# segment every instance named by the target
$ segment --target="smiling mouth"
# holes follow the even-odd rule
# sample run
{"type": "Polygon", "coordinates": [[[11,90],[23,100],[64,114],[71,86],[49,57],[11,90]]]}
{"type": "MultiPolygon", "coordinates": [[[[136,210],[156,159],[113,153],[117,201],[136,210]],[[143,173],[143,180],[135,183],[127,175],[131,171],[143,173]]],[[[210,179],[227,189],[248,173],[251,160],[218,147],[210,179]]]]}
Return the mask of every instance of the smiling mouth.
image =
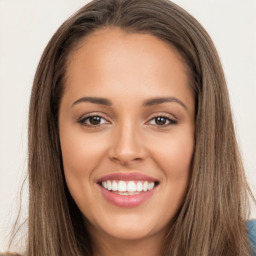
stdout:
{"type": "Polygon", "coordinates": [[[159,183],[160,182],[146,181],[132,181],[114,180],[106,180],[99,183],[100,186],[109,191],[119,195],[134,195],[149,191],[156,187],[159,183]]]}

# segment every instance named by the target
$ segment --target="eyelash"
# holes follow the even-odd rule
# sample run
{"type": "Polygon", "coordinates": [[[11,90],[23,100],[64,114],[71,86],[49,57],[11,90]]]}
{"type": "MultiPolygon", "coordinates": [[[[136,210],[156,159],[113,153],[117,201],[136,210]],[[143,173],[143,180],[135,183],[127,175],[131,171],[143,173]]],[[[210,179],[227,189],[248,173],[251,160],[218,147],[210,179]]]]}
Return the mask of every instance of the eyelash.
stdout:
{"type": "MultiPolygon", "coordinates": [[[[100,119],[101,121],[102,119],[106,120],[106,118],[105,118],[99,114],[92,114],[87,116],[86,116],[82,118],[77,122],[80,123],[80,124],[89,128],[95,129],[99,129],[101,125],[105,125],[107,123],[101,124],[95,124],[97,125],[90,124],[86,124],[86,121],[89,120],[90,120],[90,118],[96,117],[100,119]]],[[[156,124],[152,124],[150,125],[157,126],[161,129],[161,128],[165,128],[172,125],[176,125],[178,123],[177,120],[171,118],[167,115],[163,113],[162,114],[158,114],[152,118],[151,118],[149,122],[152,122],[150,121],[155,120],[155,122],[157,118],[164,118],[166,122],[169,122],[169,124],[158,125],[156,124]]]]}
{"type": "Polygon", "coordinates": [[[92,114],[87,116],[86,116],[80,119],[78,122],[79,123],[84,126],[88,127],[89,128],[95,129],[100,128],[100,126],[103,124],[92,125],[94,124],[86,124],[86,121],[89,120],[91,119],[89,118],[97,117],[101,119],[102,121],[102,119],[106,120],[106,118],[105,118],[99,114],[92,114]]]}
{"type": "Polygon", "coordinates": [[[155,125],[159,127],[157,128],[164,128],[172,125],[176,125],[178,123],[177,120],[176,120],[172,118],[170,118],[170,116],[166,114],[162,113],[158,114],[152,118],[151,117],[150,121],[155,120],[155,122],[157,118],[163,118],[168,122],[170,123],[168,124],[161,125],[153,124],[155,125]]]}

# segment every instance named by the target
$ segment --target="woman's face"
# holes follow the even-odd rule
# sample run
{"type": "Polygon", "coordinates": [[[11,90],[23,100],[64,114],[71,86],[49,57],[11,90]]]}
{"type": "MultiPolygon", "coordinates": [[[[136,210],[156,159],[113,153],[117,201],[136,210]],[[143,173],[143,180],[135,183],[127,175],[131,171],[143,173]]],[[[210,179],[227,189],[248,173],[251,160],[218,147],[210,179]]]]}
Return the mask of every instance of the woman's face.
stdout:
{"type": "Polygon", "coordinates": [[[64,94],[61,101],[59,119],[60,138],[65,176],[67,184],[71,194],[79,208],[87,220],[86,224],[89,231],[95,238],[99,238],[103,235],[121,239],[138,239],[165,235],[167,226],[183,202],[186,193],[189,180],[190,168],[194,147],[194,99],[186,73],[186,68],[179,54],[168,44],[149,34],[128,33],[116,28],[106,28],[97,31],[86,37],[78,49],[73,52],[68,62],[67,75],[64,94]]]}

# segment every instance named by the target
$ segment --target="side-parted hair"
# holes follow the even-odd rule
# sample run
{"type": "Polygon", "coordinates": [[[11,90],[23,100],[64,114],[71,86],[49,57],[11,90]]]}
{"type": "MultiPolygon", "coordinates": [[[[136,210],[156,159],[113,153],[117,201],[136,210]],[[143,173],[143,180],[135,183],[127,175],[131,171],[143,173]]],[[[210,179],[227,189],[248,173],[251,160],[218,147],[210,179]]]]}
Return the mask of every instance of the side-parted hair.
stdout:
{"type": "Polygon", "coordinates": [[[85,37],[94,31],[107,27],[119,28],[128,33],[145,33],[153,35],[173,46],[180,55],[187,68],[190,85],[194,93],[196,101],[195,132],[195,146],[193,160],[191,166],[191,176],[187,194],[179,210],[174,218],[165,242],[164,256],[249,256],[249,246],[246,222],[249,207],[248,200],[249,189],[246,180],[235,136],[228,93],[224,75],[217,52],[211,39],[205,30],[191,15],[175,4],[167,0],[94,0],[82,8],[60,26],[51,39],[44,51],[37,69],[32,90],[29,114],[29,198],[28,241],[25,255],[34,256],[92,256],[92,242],[84,224],[83,216],[69,193],[64,176],[58,124],[59,107],[61,98],[65,89],[65,77],[69,58],[85,37]]]}

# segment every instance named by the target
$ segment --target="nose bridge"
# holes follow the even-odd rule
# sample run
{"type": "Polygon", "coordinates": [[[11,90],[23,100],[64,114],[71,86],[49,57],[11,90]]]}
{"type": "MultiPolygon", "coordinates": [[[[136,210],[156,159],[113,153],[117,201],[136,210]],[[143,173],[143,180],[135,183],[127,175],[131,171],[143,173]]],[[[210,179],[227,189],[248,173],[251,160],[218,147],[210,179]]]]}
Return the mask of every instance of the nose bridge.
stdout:
{"type": "Polygon", "coordinates": [[[112,158],[118,159],[121,162],[127,162],[138,159],[142,159],[144,156],[144,151],[143,144],[140,132],[140,130],[137,124],[130,119],[128,120],[126,119],[119,123],[116,127],[116,128],[114,132],[114,136],[112,148],[112,158]]]}

